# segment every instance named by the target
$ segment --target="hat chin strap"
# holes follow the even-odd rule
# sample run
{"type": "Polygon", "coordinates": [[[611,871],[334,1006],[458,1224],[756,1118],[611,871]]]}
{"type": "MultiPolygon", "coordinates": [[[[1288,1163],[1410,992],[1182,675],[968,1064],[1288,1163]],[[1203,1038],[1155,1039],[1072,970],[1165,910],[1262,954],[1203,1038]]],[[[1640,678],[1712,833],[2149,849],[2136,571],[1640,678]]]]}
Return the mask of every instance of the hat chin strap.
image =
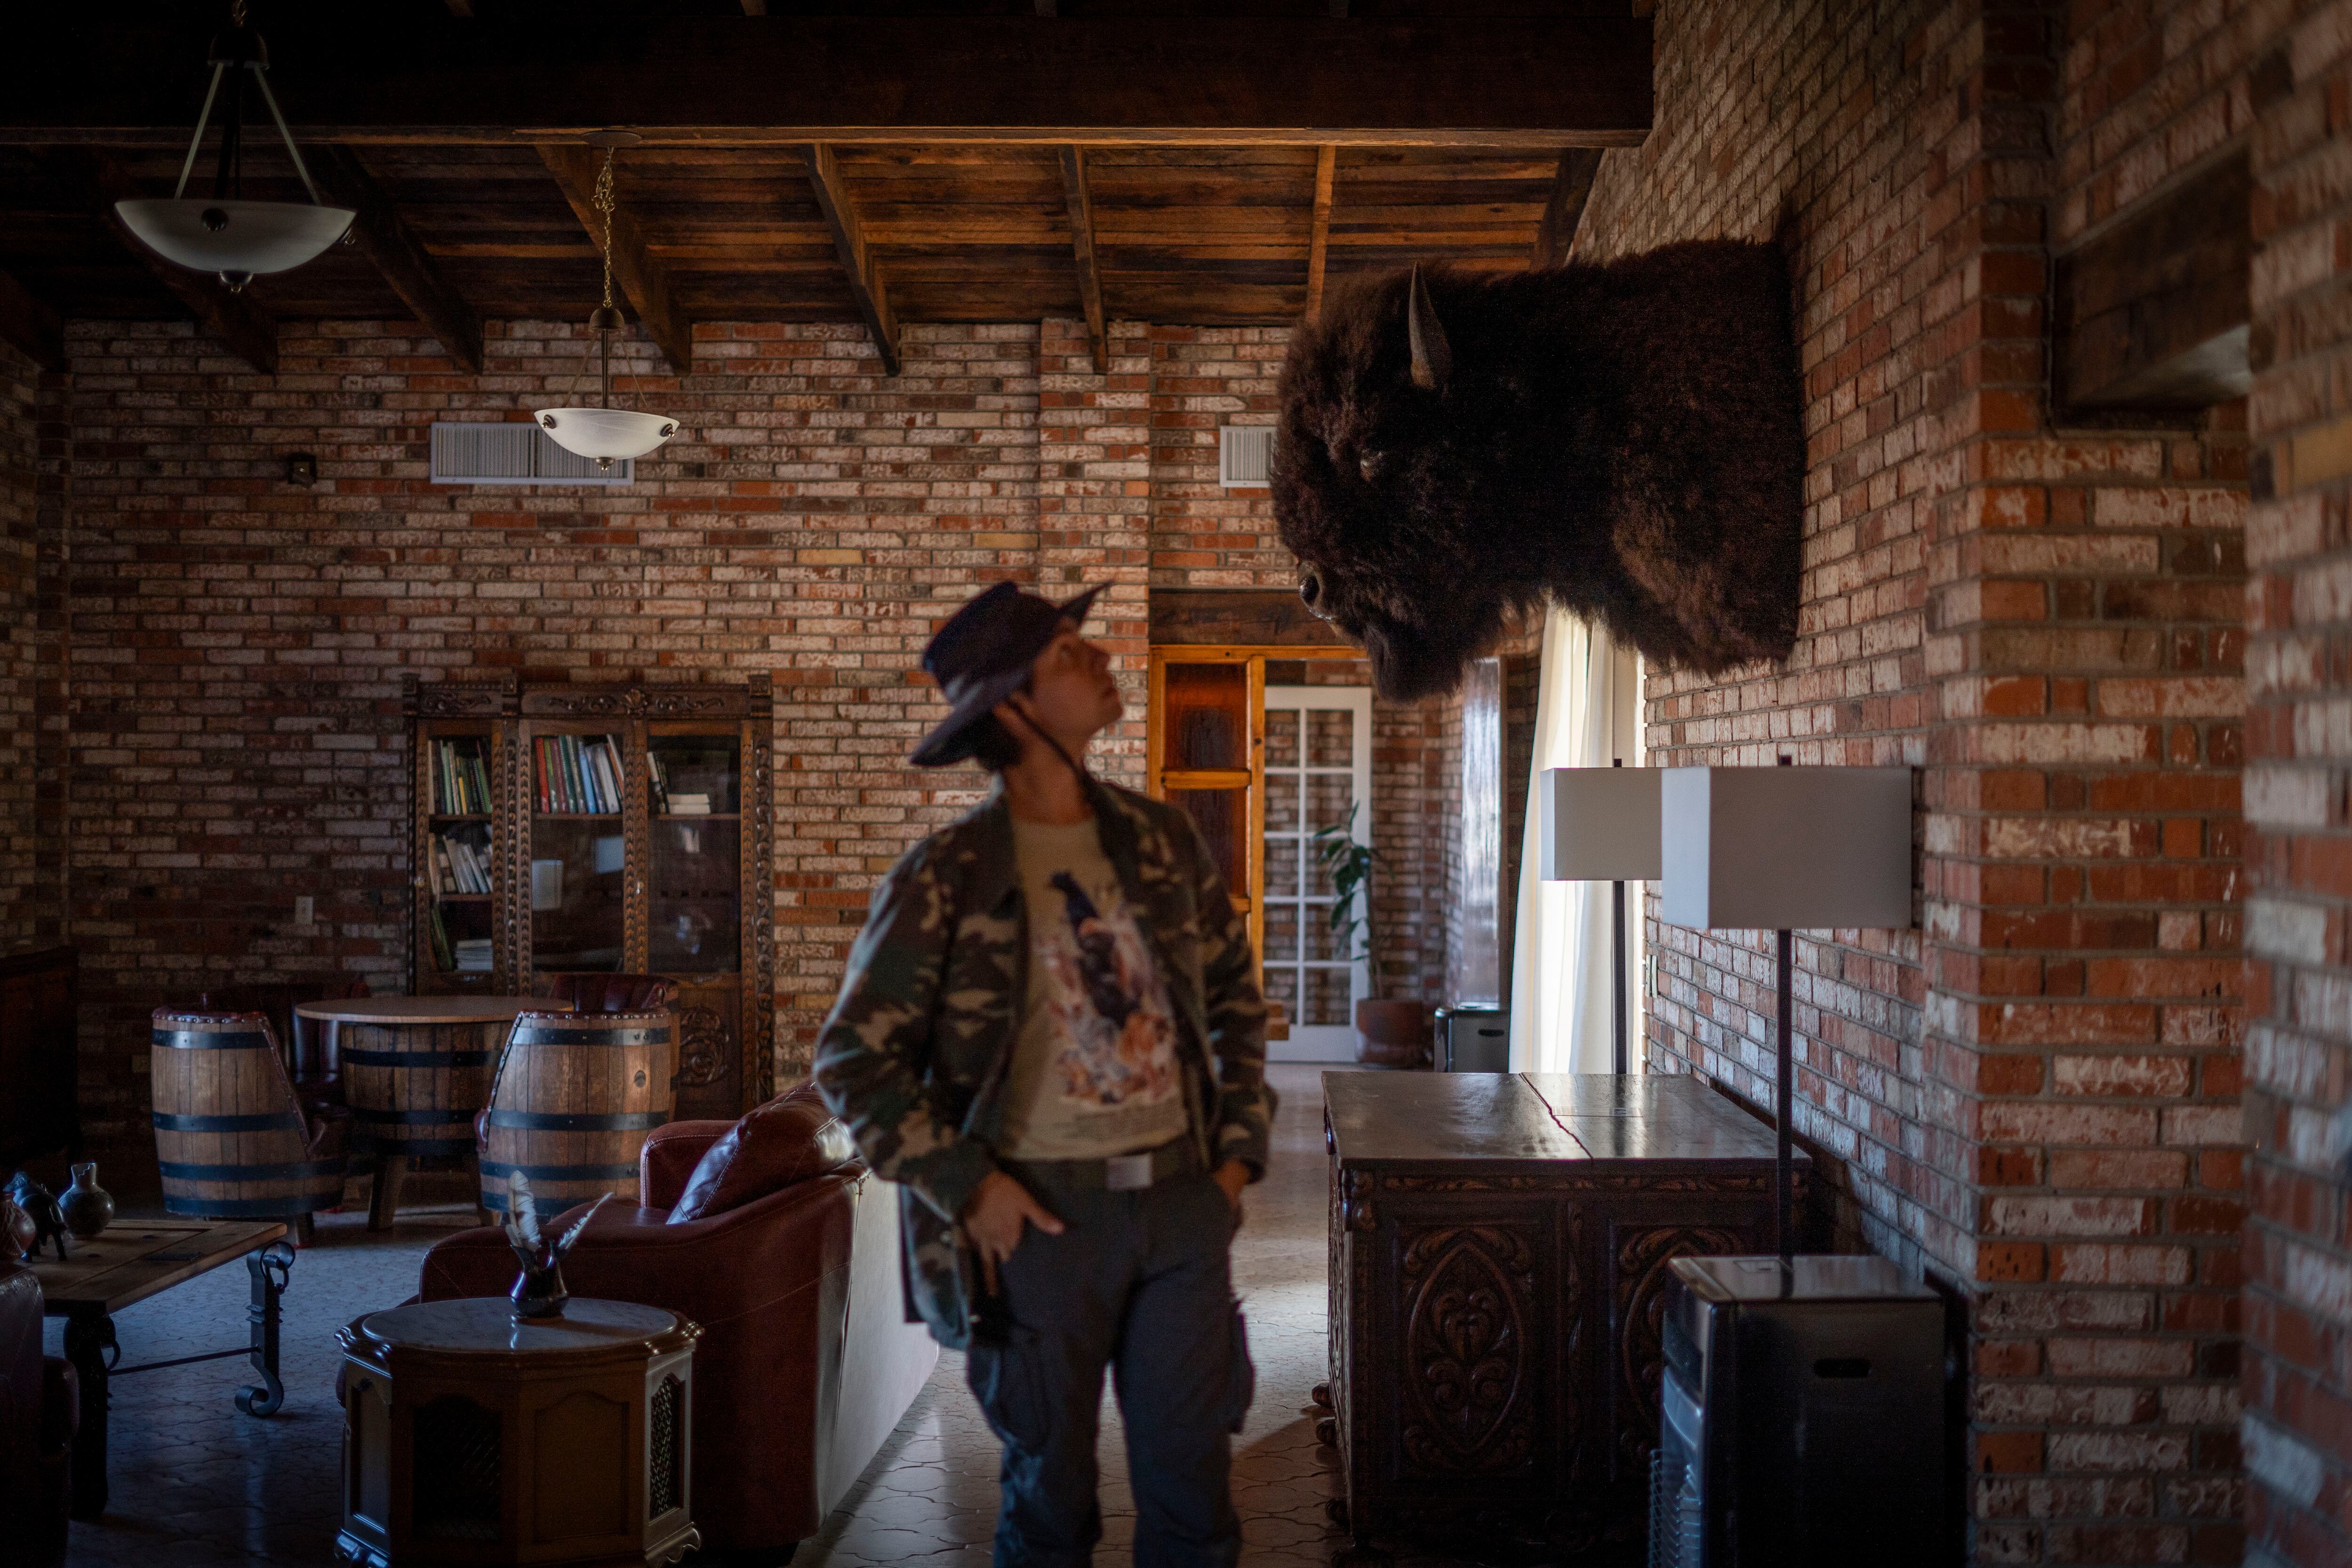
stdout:
{"type": "Polygon", "coordinates": [[[1025,703],[1015,702],[1025,693],[1017,692],[1007,698],[1005,704],[1020,716],[1023,723],[1034,735],[1045,742],[1067,765],[1082,784],[1089,781],[1090,775],[1070,753],[1029,711],[1025,703]]]}

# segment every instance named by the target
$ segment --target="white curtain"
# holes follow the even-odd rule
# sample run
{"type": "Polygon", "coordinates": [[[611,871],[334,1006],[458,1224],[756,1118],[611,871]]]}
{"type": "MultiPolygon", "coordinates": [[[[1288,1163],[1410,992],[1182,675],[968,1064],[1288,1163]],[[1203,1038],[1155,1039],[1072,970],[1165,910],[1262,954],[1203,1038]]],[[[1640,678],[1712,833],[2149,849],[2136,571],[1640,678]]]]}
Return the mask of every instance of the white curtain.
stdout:
{"type": "MultiPolygon", "coordinates": [[[[1536,730],[1521,858],[1510,1015],[1512,1067],[1522,1071],[1606,1073],[1612,1070],[1611,883],[1539,880],[1540,826],[1538,788],[1546,768],[1640,764],[1639,667],[1633,652],[1615,647],[1607,633],[1555,608],[1549,615],[1543,633],[1536,730]]],[[[1641,1069],[1641,883],[1627,885],[1629,1068],[1641,1069]]]]}

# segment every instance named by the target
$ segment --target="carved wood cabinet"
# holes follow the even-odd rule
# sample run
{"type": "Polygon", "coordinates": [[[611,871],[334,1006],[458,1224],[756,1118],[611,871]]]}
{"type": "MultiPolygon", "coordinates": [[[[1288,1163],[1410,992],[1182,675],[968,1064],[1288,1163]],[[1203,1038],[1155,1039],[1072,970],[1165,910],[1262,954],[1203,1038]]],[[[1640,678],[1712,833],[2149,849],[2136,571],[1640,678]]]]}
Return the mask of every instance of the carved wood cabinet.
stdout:
{"type": "Polygon", "coordinates": [[[535,993],[551,974],[614,972],[667,975],[677,984],[677,1118],[735,1117],[774,1093],[773,766],[771,687],[763,675],[743,683],[542,683],[410,680],[405,692],[412,742],[412,990],[417,994],[535,993]]]}
{"type": "Polygon", "coordinates": [[[1655,1445],[1664,1286],[1674,1257],[1769,1251],[1773,1243],[1771,1132],[1694,1077],[1335,1072],[1324,1077],[1330,1186],[1330,1416],[1345,1481],[1345,1514],[1362,1560],[1376,1537],[1393,1536],[1570,1554],[1642,1539],[1650,1449],[1655,1445]]]}

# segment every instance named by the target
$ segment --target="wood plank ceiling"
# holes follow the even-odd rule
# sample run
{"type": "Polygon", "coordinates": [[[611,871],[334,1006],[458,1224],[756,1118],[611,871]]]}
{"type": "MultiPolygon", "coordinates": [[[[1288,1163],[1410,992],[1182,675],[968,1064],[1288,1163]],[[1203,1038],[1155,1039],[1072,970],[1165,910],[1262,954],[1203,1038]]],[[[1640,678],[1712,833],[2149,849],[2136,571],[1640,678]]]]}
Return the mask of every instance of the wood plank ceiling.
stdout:
{"type": "MultiPolygon", "coordinates": [[[[58,318],[141,319],[243,312],[247,336],[284,319],[422,319],[465,364],[478,363],[480,321],[582,317],[600,293],[589,196],[601,156],[548,119],[566,78],[602,79],[548,39],[595,27],[625,54],[630,28],[710,65],[710,81],[652,66],[615,122],[646,136],[616,163],[615,270],[631,308],[683,373],[695,320],[862,321],[895,368],[898,323],[1087,317],[1099,352],[1104,318],[1193,324],[1285,323],[1346,276],[1433,259],[1475,271],[1514,270],[1563,255],[1601,146],[1638,142],[1649,117],[1648,25],[1628,4],[1522,5],[1504,20],[1451,15],[1445,4],[1367,7],[1170,3],[1081,11],[1072,1],[873,7],[847,18],[751,0],[656,7],[625,0],[338,0],[339,33],[287,0],[257,0],[253,20],[272,40],[276,87],[325,191],[365,213],[353,241],[226,301],[197,274],[172,278],[108,221],[113,194],[170,192],[202,85],[203,34],[182,5],[136,5],[100,39],[67,22],[49,26],[49,83],[0,113],[0,332],[16,321],[52,355],[58,318]],[[803,123],[815,108],[784,100],[756,121],[730,99],[729,66],[781,42],[874,77],[838,82],[843,100],[913,106],[837,126],[803,123]],[[1195,81],[1197,104],[1162,90],[1136,124],[1103,125],[1129,99],[1078,84],[1066,97],[1086,123],[1050,122],[1073,48],[1084,63],[1149,58],[1195,81]],[[1300,47],[1360,50],[1360,100],[1318,87],[1311,122],[1284,125],[1286,61],[1233,48],[1254,29],[1300,47]],[[1479,49],[1549,49],[1601,87],[1555,110],[1540,95],[1477,88],[1479,49]],[[998,102],[954,103],[960,26],[968,50],[1021,48],[998,102]],[[1412,60],[1388,60],[1393,47],[1461,55],[1419,99],[1412,60]],[[406,29],[429,57],[396,80],[370,68],[406,29]],[[477,103],[484,52],[508,55],[509,86],[477,103]],[[921,34],[887,33],[913,12],[927,17],[921,34]]],[[[268,199],[302,199],[281,146],[248,124],[246,193],[268,199]]],[[[1495,70],[1547,70],[1546,61],[1496,58],[1495,70]]],[[[207,156],[191,194],[209,191],[207,156]]]]}

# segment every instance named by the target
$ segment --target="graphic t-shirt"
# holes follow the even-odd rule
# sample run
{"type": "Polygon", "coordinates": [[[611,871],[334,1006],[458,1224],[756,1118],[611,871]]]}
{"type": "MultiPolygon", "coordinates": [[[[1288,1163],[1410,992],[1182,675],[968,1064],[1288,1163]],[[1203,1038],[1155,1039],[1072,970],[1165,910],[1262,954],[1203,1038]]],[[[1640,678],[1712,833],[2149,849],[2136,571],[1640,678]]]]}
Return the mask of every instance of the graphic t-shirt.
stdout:
{"type": "Polygon", "coordinates": [[[1062,826],[1013,820],[1014,847],[1030,931],[1026,995],[1008,1078],[1002,1152],[1014,1159],[1104,1159],[1156,1147],[1186,1131],[1173,1007],[1091,820],[1062,826]]]}

